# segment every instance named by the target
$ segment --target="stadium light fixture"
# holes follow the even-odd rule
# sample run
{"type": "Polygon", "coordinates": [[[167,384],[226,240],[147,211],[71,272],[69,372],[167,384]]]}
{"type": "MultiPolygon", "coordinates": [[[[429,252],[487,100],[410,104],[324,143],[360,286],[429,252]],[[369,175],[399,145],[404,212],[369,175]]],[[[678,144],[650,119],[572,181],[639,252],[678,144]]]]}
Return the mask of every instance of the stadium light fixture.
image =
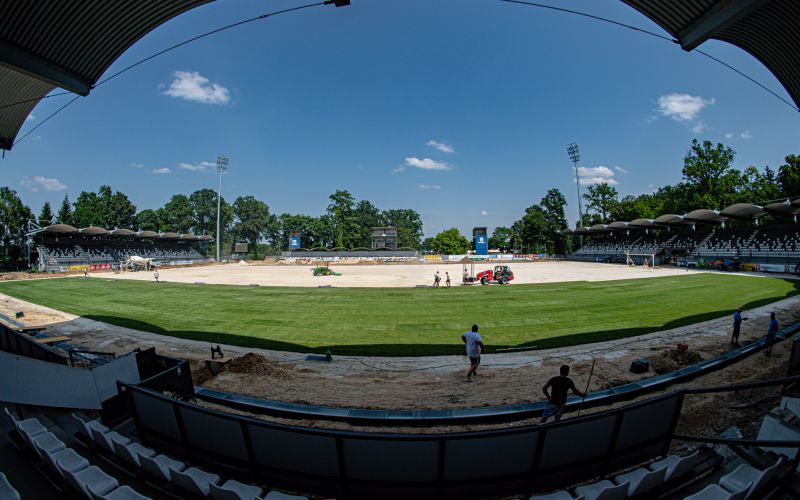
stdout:
{"type": "Polygon", "coordinates": [[[570,143],[567,147],[567,151],[571,161],[572,161],[574,166],[576,179],[576,184],[578,196],[578,204],[579,216],[578,223],[577,227],[581,227],[583,223],[582,214],[582,203],[581,198],[579,178],[578,171],[578,164],[580,160],[580,155],[579,146],[575,143],[570,143]]]}
{"type": "Polygon", "coordinates": [[[228,170],[229,160],[228,156],[224,155],[218,155],[216,166],[218,174],[218,189],[217,212],[216,239],[216,261],[220,263],[220,245],[221,239],[220,235],[221,205],[221,184],[222,174],[228,170]]]}

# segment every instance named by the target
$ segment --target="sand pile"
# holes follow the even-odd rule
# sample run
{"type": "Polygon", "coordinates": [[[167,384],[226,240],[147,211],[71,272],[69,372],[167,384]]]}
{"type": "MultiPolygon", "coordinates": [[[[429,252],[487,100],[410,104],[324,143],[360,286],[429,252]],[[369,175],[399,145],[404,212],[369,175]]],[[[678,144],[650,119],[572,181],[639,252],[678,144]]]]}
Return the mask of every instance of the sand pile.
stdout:
{"type": "Polygon", "coordinates": [[[703,357],[695,351],[672,349],[661,353],[650,361],[654,372],[658,374],[668,373],[679,369],[686,366],[694,364],[703,360],[703,357]]]}
{"type": "Polygon", "coordinates": [[[246,266],[249,265],[245,260],[241,260],[237,263],[240,265],[246,266]]]}
{"type": "Polygon", "coordinates": [[[241,357],[234,359],[225,366],[224,372],[259,376],[277,379],[288,379],[292,378],[293,366],[273,361],[264,356],[253,353],[248,353],[241,357]]]}

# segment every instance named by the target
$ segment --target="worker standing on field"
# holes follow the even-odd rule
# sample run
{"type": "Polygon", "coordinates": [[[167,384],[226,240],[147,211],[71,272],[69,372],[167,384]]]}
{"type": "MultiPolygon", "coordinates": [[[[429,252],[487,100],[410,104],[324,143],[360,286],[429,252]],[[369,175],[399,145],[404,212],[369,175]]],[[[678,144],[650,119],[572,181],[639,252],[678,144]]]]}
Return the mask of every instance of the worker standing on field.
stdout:
{"type": "Polygon", "coordinates": [[[446,287],[450,288],[449,287],[451,286],[451,282],[449,274],[449,272],[446,272],[446,287]]]}

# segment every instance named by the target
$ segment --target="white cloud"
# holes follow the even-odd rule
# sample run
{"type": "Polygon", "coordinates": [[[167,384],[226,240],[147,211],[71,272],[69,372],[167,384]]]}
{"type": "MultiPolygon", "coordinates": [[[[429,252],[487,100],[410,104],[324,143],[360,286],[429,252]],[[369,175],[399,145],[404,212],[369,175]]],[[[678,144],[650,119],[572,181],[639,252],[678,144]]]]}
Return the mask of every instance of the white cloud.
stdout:
{"type": "Polygon", "coordinates": [[[431,185],[421,184],[417,187],[422,190],[440,190],[442,186],[438,185],[431,185]]]}
{"type": "Polygon", "coordinates": [[[746,130],[742,132],[741,131],[740,137],[745,140],[751,139],[752,138],[752,134],[748,131],[746,130]]]}
{"type": "Polygon", "coordinates": [[[578,167],[579,184],[584,185],[590,185],[602,183],[606,183],[610,185],[615,185],[618,183],[614,178],[615,174],[613,170],[605,166],[599,166],[595,167],[578,167]]]}
{"type": "Polygon", "coordinates": [[[37,192],[41,190],[50,192],[59,191],[67,189],[67,186],[55,178],[48,178],[41,176],[34,176],[32,179],[26,176],[21,179],[20,184],[33,192],[37,192]]]}
{"type": "Polygon", "coordinates": [[[175,78],[171,83],[168,89],[162,93],[166,95],[191,101],[212,104],[224,105],[230,101],[230,93],[227,88],[216,83],[212,83],[209,79],[198,72],[177,71],[173,74],[175,78]]]}
{"type": "Polygon", "coordinates": [[[131,167],[136,168],[142,168],[145,166],[141,163],[136,162],[132,162],[128,165],[131,167]]]}
{"type": "Polygon", "coordinates": [[[734,134],[730,132],[725,133],[725,139],[729,139],[733,138],[734,134]]]}
{"type": "Polygon", "coordinates": [[[406,166],[405,165],[401,165],[391,170],[392,175],[393,174],[402,172],[406,170],[406,166]]]}
{"type": "Polygon", "coordinates": [[[452,145],[434,140],[430,140],[425,144],[435,148],[445,153],[451,154],[455,152],[454,148],[452,145]]]}
{"type": "Polygon", "coordinates": [[[403,169],[406,167],[412,167],[424,170],[452,170],[453,167],[448,163],[426,158],[421,159],[414,157],[406,157],[403,169]]]}
{"type": "Polygon", "coordinates": [[[182,162],[178,164],[178,168],[185,170],[197,172],[202,172],[209,171],[216,167],[216,164],[212,162],[202,161],[201,162],[192,164],[190,163],[182,162]]]}
{"type": "Polygon", "coordinates": [[[645,120],[646,123],[652,123],[658,120],[658,116],[654,115],[649,115],[645,120]]]}
{"type": "Polygon", "coordinates": [[[627,174],[628,172],[627,170],[619,166],[615,166],[614,169],[615,170],[623,174],[627,174]]]}
{"type": "Polygon", "coordinates": [[[688,94],[682,94],[674,93],[660,96],[658,100],[659,108],[659,112],[664,116],[680,122],[686,122],[695,120],[706,106],[714,104],[715,98],[705,99],[699,96],[692,96],[688,94]]]}
{"type": "Polygon", "coordinates": [[[487,216],[488,214],[489,213],[485,210],[481,210],[480,215],[483,216],[487,216]]]}
{"type": "Polygon", "coordinates": [[[647,187],[651,189],[654,189],[656,186],[655,185],[651,183],[650,185],[649,183],[647,187]]]}
{"type": "Polygon", "coordinates": [[[162,167],[162,168],[153,169],[152,168],[151,173],[160,175],[164,174],[168,174],[172,172],[170,168],[166,167],[162,167]]]}
{"type": "Polygon", "coordinates": [[[694,134],[699,134],[703,132],[707,127],[704,123],[700,122],[698,122],[694,125],[693,125],[691,129],[694,134]]]}

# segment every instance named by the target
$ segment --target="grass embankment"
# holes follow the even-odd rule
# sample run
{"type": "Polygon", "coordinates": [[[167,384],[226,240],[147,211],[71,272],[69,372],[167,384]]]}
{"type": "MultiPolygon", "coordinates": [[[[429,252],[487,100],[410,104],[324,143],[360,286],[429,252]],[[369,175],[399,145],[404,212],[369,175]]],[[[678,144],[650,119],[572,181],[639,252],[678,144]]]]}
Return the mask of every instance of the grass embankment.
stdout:
{"type": "Polygon", "coordinates": [[[732,313],[736,306],[755,307],[799,293],[800,281],[715,274],[695,274],[691,275],[602,282],[576,282],[529,285],[455,287],[435,289],[397,288],[376,289],[255,287],[144,282],[123,280],[70,278],[6,282],[0,283],[0,292],[69,313],[117,325],[177,337],[280,350],[323,352],[329,346],[335,354],[387,355],[391,356],[463,353],[460,335],[476,322],[490,352],[495,348],[531,346],[549,348],[621,338],[699,322],[732,313]]]}

